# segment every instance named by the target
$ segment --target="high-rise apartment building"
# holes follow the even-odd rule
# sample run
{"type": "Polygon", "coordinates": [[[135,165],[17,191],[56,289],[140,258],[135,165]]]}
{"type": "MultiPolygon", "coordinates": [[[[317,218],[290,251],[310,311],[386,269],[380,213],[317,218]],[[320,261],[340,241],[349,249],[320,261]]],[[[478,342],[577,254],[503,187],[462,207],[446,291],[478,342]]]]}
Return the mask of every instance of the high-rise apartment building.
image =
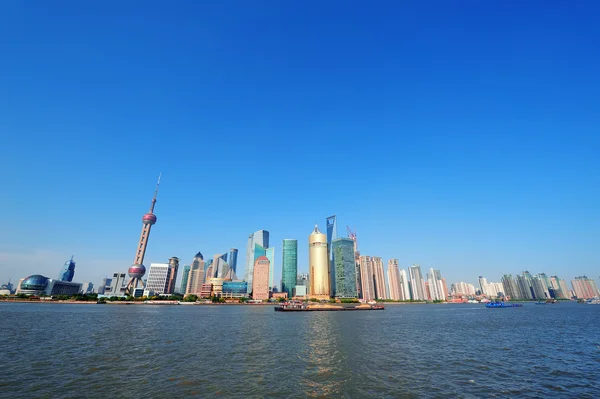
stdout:
{"type": "Polygon", "coordinates": [[[389,298],[393,300],[402,300],[400,276],[398,265],[398,259],[390,259],[388,262],[388,269],[387,274],[388,272],[389,294],[389,298]]]}
{"type": "Polygon", "coordinates": [[[181,283],[179,290],[179,294],[185,295],[186,293],[187,286],[189,275],[189,274],[191,267],[190,265],[184,265],[182,274],[181,283]]]}
{"type": "Polygon", "coordinates": [[[427,285],[429,289],[429,300],[436,301],[445,301],[447,296],[447,289],[445,286],[445,280],[442,278],[440,270],[430,268],[429,272],[427,275],[427,285]]]}
{"type": "Polygon", "coordinates": [[[421,301],[426,300],[426,295],[425,284],[422,273],[421,274],[421,269],[419,265],[414,265],[408,268],[410,277],[410,284],[412,295],[412,299],[421,301]]]}
{"type": "Polygon", "coordinates": [[[533,289],[533,278],[528,271],[524,271],[521,275],[517,275],[516,278],[517,285],[519,286],[519,290],[521,295],[521,299],[529,300],[536,299],[535,293],[533,289]]]}
{"type": "Polygon", "coordinates": [[[76,264],[73,260],[73,256],[72,255],[71,259],[66,261],[64,265],[59,274],[59,275],[58,279],[62,281],[72,282],[74,275],[75,268],[76,264]]]}
{"type": "Polygon", "coordinates": [[[253,266],[253,270],[254,276],[253,275],[252,299],[263,300],[269,299],[269,276],[270,264],[269,259],[265,256],[259,256],[255,262],[253,266]]]}
{"type": "Polygon", "coordinates": [[[259,245],[260,247],[267,248],[269,247],[269,232],[265,230],[260,230],[251,234],[248,238],[246,257],[245,274],[244,281],[248,282],[248,290],[252,290],[253,269],[255,261],[259,256],[255,256],[255,245],[259,245]]]}
{"type": "Polygon", "coordinates": [[[373,257],[373,277],[375,292],[375,299],[388,299],[387,288],[385,278],[385,274],[384,269],[383,262],[381,257],[373,257]]]}
{"type": "Polygon", "coordinates": [[[346,238],[338,238],[333,240],[331,245],[332,263],[334,267],[334,283],[332,297],[341,298],[358,298],[356,287],[356,270],[354,252],[354,243],[352,239],[346,238]]]}
{"type": "Polygon", "coordinates": [[[476,291],[474,285],[469,283],[463,282],[460,282],[452,284],[451,288],[451,292],[453,296],[461,297],[462,296],[474,296],[476,295],[476,291]]]}
{"type": "Polygon", "coordinates": [[[592,279],[585,276],[579,276],[571,281],[573,289],[575,296],[579,299],[589,299],[600,296],[600,293],[597,286],[596,282],[592,279]]]}
{"type": "Polygon", "coordinates": [[[360,256],[359,260],[360,264],[360,273],[361,283],[362,299],[366,301],[370,301],[376,299],[375,287],[374,278],[374,264],[373,257],[367,256],[360,256]]]}
{"type": "Polygon", "coordinates": [[[292,298],[294,288],[297,284],[297,256],[298,242],[294,239],[283,239],[282,266],[282,292],[286,292],[288,294],[288,298],[292,298]]]}
{"type": "Polygon", "coordinates": [[[406,301],[411,300],[411,294],[409,281],[408,276],[406,272],[406,270],[402,269],[399,270],[399,274],[400,282],[399,280],[400,296],[400,300],[404,300],[406,301]]]}
{"type": "Polygon", "coordinates": [[[316,224],[313,231],[309,236],[309,262],[310,284],[310,296],[313,298],[322,299],[326,299],[330,298],[329,267],[327,248],[327,240],[325,235],[320,232],[316,224]]]}
{"type": "Polygon", "coordinates": [[[510,274],[506,274],[501,278],[504,293],[506,297],[507,295],[511,299],[522,299],[521,294],[516,282],[514,278],[510,274]]]}

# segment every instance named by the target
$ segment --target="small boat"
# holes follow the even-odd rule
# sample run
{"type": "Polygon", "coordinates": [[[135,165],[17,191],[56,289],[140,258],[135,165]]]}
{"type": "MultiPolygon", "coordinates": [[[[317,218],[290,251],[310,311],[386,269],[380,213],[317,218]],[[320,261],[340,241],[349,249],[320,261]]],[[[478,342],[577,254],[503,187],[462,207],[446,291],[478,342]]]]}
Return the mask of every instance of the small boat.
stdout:
{"type": "Polygon", "coordinates": [[[507,308],[520,307],[524,307],[522,306],[524,305],[515,303],[499,302],[490,302],[485,305],[486,308],[507,308]]]}

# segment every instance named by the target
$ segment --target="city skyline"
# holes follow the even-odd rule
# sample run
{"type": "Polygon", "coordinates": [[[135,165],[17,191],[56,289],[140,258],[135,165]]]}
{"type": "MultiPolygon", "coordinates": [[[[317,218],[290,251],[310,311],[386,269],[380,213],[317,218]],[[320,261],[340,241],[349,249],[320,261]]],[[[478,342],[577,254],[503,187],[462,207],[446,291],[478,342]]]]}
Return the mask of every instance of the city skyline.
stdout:
{"type": "MultiPolygon", "coordinates": [[[[360,252],[444,271],[448,281],[472,281],[490,269],[490,282],[529,269],[544,270],[550,275],[567,275],[575,264],[578,274],[598,275],[600,224],[597,148],[600,144],[596,107],[599,88],[596,25],[589,17],[599,8],[593,3],[577,8],[566,2],[520,4],[517,13],[499,12],[495,3],[475,2],[462,9],[446,2],[433,8],[419,2],[376,4],[313,3],[304,6],[240,4],[234,8],[216,1],[164,7],[149,4],[135,11],[140,18],[128,18],[131,8],[103,3],[93,7],[83,1],[64,8],[35,2],[33,7],[2,5],[6,20],[0,31],[11,40],[3,44],[6,112],[0,123],[4,141],[0,149],[3,191],[0,206],[5,211],[0,229],[0,281],[35,273],[56,277],[56,267],[75,253],[78,280],[98,281],[129,264],[139,235],[139,219],[158,171],[164,173],[157,226],[153,230],[146,263],[162,262],[174,255],[187,260],[200,248],[208,255],[234,247],[241,251],[237,274],[241,277],[245,238],[252,231],[268,229],[277,248],[284,238],[297,238],[304,249],[306,228],[336,213],[340,232],[347,224],[357,231],[360,252]],[[183,153],[190,147],[197,151],[225,150],[228,162],[209,162],[183,153]],[[305,173],[308,162],[318,167],[319,173],[305,173]],[[227,184],[227,195],[211,190],[227,184]],[[328,173],[340,165],[344,172],[328,173]]],[[[299,270],[306,270],[309,254],[299,250],[299,270]]],[[[273,269],[280,272],[279,254],[273,269]]]]}

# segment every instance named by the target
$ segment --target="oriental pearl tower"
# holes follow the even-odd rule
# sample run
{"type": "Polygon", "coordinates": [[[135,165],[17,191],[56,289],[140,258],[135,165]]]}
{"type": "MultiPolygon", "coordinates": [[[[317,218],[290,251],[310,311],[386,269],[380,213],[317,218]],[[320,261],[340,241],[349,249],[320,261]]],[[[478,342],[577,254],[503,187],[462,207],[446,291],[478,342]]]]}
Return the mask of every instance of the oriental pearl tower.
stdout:
{"type": "Polygon", "coordinates": [[[145,274],[146,269],[143,263],[151,228],[156,223],[157,217],[153,212],[155,205],[161,176],[160,174],[158,180],[149,212],[142,217],[142,224],[143,222],[142,230],[136,253],[135,259],[133,265],[127,270],[130,277],[126,290],[126,294],[133,295],[136,288],[143,288],[143,283],[141,279],[145,274]]]}

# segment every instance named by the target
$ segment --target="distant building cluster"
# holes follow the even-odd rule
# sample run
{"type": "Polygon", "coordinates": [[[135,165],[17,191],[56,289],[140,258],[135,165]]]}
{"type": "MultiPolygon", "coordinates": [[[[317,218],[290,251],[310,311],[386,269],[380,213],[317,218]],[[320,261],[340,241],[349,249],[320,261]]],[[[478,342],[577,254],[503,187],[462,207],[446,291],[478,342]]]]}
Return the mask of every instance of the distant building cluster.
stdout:
{"type": "MultiPolygon", "coordinates": [[[[596,281],[586,276],[580,276],[571,281],[572,290],[569,290],[565,281],[556,276],[548,276],[544,273],[533,275],[527,271],[515,276],[506,273],[499,282],[488,282],[485,277],[479,275],[479,288],[467,282],[452,283],[449,291],[446,280],[439,269],[430,268],[424,273],[419,264],[402,269],[397,258],[387,260],[387,271],[382,257],[361,254],[358,248],[356,232],[347,227],[348,237],[337,237],[337,216],[325,218],[326,232],[322,233],[317,224],[308,237],[308,273],[298,273],[298,239],[283,239],[281,253],[281,280],[279,285],[274,282],[275,258],[275,247],[271,246],[269,230],[258,230],[248,236],[243,280],[237,276],[238,249],[234,248],[214,255],[212,259],[205,259],[201,252],[197,252],[189,265],[184,265],[180,285],[176,283],[181,259],[172,256],[166,263],[151,263],[146,277],[146,268],[143,264],[152,226],[158,221],[154,211],[160,181],[159,177],[149,211],[142,218],[142,231],[137,245],[133,263],[126,272],[116,272],[103,280],[95,292],[101,297],[157,297],[178,294],[203,298],[223,298],[230,300],[249,298],[258,301],[283,298],[374,301],[381,300],[408,301],[463,301],[485,298],[492,299],[499,298],[519,300],[570,299],[588,299],[600,296],[596,281]]],[[[94,293],[93,283],[73,283],[76,264],[72,257],[64,265],[57,280],[36,274],[20,279],[16,288],[10,283],[0,286],[0,295],[22,294],[44,296],[85,294],[94,293]]]]}

